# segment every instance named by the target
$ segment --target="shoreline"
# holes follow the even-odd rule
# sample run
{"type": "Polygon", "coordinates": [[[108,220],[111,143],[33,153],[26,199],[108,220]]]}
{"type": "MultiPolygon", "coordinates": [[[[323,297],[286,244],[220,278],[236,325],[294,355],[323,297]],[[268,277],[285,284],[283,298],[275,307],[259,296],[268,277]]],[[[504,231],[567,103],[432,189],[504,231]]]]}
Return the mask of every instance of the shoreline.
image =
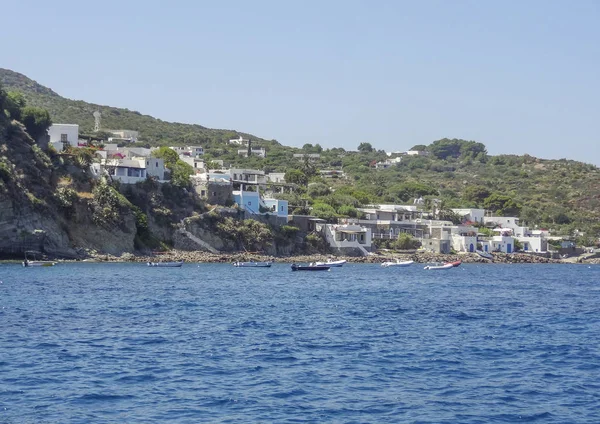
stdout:
{"type": "MultiPolygon", "coordinates": [[[[289,263],[306,263],[331,260],[345,260],[349,263],[366,263],[376,264],[395,260],[406,261],[411,260],[417,263],[447,262],[460,261],[464,263],[494,264],[503,263],[513,264],[518,263],[569,264],[577,263],[586,264],[600,264],[599,258],[585,260],[577,257],[562,259],[554,259],[523,253],[513,253],[509,254],[495,253],[493,260],[485,259],[474,253],[448,254],[436,254],[424,252],[416,252],[385,255],[378,254],[360,257],[338,256],[321,254],[299,255],[284,257],[279,257],[250,253],[212,253],[201,251],[183,251],[173,250],[160,254],[148,255],[125,253],[120,256],[105,254],[96,254],[84,259],[51,259],[59,263],[82,262],[103,263],[121,263],[126,262],[141,263],[167,261],[182,261],[192,263],[232,263],[238,261],[245,262],[254,261],[258,262],[289,263]]],[[[21,263],[21,260],[0,260],[0,263],[21,263]]]]}

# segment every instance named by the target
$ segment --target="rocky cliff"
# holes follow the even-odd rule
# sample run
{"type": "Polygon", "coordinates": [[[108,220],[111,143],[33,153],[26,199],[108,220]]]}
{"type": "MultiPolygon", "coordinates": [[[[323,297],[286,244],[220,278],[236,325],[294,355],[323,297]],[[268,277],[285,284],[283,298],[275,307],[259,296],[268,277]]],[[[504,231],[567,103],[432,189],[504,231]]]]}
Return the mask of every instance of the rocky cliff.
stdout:
{"type": "Polygon", "coordinates": [[[98,220],[93,220],[95,208],[104,207],[93,203],[91,193],[77,191],[78,183],[70,176],[65,175],[68,163],[72,158],[58,156],[43,150],[29,136],[22,125],[14,121],[1,120],[0,125],[0,257],[21,257],[26,250],[35,250],[54,257],[77,257],[86,256],[86,251],[97,251],[115,254],[133,251],[136,232],[136,219],[132,212],[125,208],[119,209],[118,226],[106,225],[98,220]],[[59,185],[61,179],[71,183],[59,185]]]}

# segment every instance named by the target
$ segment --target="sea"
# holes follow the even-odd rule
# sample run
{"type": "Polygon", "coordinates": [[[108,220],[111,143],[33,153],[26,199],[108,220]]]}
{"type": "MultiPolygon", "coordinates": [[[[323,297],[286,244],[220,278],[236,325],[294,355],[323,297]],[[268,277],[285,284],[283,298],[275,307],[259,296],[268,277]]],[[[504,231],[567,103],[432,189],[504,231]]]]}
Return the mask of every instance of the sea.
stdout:
{"type": "Polygon", "coordinates": [[[525,265],[467,264],[444,271],[423,270],[423,264],[385,268],[372,264],[350,264],[324,272],[292,272],[289,264],[275,264],[270,268],[237,268],[227,264],[186,263],[180,268],[158,268],[132,263],[63,263],[47,268],[25,268],[17,264],[4,263],[0,265],[0,423],[514,423],[600,423],[600,265],[529,264],[525,265]]]}

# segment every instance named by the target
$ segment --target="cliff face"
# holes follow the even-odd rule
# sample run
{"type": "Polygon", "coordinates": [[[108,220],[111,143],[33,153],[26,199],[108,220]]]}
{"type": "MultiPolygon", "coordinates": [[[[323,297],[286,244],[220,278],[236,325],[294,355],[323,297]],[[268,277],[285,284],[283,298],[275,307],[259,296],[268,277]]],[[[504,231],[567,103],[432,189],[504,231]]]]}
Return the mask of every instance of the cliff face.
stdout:
{"type": "Polygon", "coordinates": [[[133,251],[136,232],[136,222],[132,212],[127,210],[122,210],[118,226],[110,225],[98,225],[92,218],[94,210],[90,200],[74,196],[69,207],[63,207],[57,197],[57,169],[50,158],[28,135],[19,123],[0,121],[0,257],[21,257],[26,250],[40,251],[54,257],[63,257],[72,258],[86,255],[85,250],[93,250],[114,254],[133,251]]]}

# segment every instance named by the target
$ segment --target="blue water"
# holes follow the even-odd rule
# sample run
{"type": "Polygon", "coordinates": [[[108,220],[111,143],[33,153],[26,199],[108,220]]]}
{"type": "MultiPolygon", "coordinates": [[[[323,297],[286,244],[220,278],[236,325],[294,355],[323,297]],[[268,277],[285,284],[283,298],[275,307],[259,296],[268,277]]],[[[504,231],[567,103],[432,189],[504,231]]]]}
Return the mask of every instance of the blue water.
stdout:
{"type": "Polygon", "coordinates": [[[248,269],[219,264],[186,264],[181,268],[150,268],[140,264],[91,264],[79,263],[38,269],[0,263],[0,423],[209,422],[462,423],[600,423],[600,266],[564,265],[466,265],[446,271],[424,271],[421,265],[398,269],[352,264],[326,272],[290,272],[289,265],[277,264],[269,269],[248,269]]]}

